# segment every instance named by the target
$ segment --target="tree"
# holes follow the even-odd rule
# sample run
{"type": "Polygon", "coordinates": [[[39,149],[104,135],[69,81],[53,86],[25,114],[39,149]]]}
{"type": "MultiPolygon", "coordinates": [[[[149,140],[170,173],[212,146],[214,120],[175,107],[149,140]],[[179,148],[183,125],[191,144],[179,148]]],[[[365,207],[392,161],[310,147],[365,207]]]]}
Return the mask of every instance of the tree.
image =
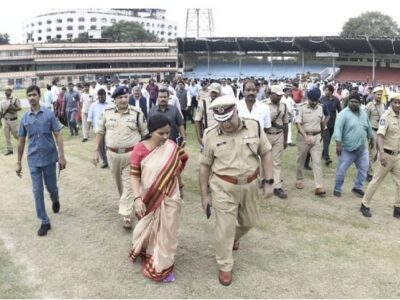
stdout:
{"type": "Polygon", "coordinates": [[[357,17],[350,18],[344,25],[340,34],[341,36],[345,37],[368,36],[395,36],[399,35],[400,31],[397,23],[389,16],[376,11],[372,11],[370,12],[366,12],[357,17]]]}
{"type": "Polygon", "coordinates": [[[155,42],[159,39],[153,34],[147,31],[141,26],[138,23],[134,22],[123,21],[119,21],[111,26],[105,27],[102,31],[102,38],[110,38],[114,42],[155,42]]]}
{"type": "Polygon", "coordinates": [[[77,36],[74,40],[73,38],[73,43],[88,43],[89,41],[89,36],[88,32],[83,32],[79,33],[78,38],[77,36]]]}
{"type": "Polygon", "coordinates": [[[2,33],[4,34],[0,34],[0,44],[9,44],[9,35],[6,33],[2,33]]]}

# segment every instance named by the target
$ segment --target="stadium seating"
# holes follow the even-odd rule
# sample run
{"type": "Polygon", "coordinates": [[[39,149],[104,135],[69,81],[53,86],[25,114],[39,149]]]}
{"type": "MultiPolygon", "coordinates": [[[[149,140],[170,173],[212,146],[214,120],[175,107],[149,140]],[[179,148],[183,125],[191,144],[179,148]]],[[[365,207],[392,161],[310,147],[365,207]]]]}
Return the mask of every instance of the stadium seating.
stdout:
{"type": "MultiPolygon", "coordinates": [[[[232,78],[254,76],[254,77],[275,78],[283,78],[281,77],[295,78],[302,70],[301,64],[283,64],[273,63],[273,71],[270,64],[242,63],[242,70],[241,75],[238,63],[216,63],[210,64],[210,74],[208,74],[207,63],[200,63],[195,65],[190,72],[185,72],[185,76],[192,78],[203,78],[208,77],[217,79],[218,78],[232,78]]],[[[304,71],[312,73],[318,73],[329,66],[319,64],[317,65],[306,65],[304,71]]]]}
{"type": "MultiPolygon", "coordinates": [[[[352,81],[366,82],[371,83],[372,81],[372,67],[346,66],[340,66],[341,70],[336,78],[336,80],[341,82],[352,81]]],[[[387,83],[385,84],[396,83],[399,81],[400,75],[400,69],[394,68],[376,68],[375,75],[377,84],[380,84],[387,83]]]]}

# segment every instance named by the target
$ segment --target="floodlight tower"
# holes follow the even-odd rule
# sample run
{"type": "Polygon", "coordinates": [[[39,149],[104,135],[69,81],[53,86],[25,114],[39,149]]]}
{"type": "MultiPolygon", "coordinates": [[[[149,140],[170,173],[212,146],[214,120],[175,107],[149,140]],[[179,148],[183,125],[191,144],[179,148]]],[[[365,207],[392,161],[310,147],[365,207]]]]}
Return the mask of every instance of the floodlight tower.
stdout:
{"type": "Polygon", "coordinates": [[[206,38],[214,36],[214,25],[212,9],[206,9],[193,8],[187,9],[186,22],[185,33],[185,37],[206,38]]]}

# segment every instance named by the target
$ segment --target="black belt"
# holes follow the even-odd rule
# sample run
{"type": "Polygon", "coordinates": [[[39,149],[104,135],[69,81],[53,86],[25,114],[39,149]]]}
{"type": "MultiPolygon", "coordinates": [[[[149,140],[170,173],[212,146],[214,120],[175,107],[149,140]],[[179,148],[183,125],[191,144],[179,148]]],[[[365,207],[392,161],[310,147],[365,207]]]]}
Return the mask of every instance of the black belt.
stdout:
{"type": "Polygon", "coordinates": [[[379,129],[377,128],[372,128],[372,130],[377,131],[379,129]]]}
{"type": "Polygon", "coordinates": [[[12,121],[17,120],[17,117],[13,118],[3,118],[8,121],[12,121]]]}
{"type": "Polygon", "coordinates": [[[284,131],[276,132],[268,132],[267,130],[267,134],[275,135],[280,134],[284,131]]]}
{"type": "Polygon", "coordinates": [[[306,132],[305,131],[306,135],[310,135],[315,136],[320,134],[322,132],[306,132]]]}
{"type": "Polygon", "coordinates": [[[384,152],[390,155],[397,155],[400,153],[398,152],[387,149],[384,149],[384,152]]]}
{"type": "Polygon", "coordinates": [[[124,148],[115,148],[107,147],[109,150],[115,153],[122,154],[127,153],[132,151],[134,147],[124,148]]]}

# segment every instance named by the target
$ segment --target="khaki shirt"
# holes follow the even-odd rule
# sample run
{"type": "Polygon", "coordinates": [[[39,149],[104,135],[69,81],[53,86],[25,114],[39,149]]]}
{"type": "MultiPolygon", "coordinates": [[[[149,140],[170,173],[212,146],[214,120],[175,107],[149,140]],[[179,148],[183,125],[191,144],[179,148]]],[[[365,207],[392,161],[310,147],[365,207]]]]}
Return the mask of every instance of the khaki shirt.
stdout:
{"type": "Polygon", "coordinates": [[[235,176],[244,176],[253,174],[257,169],[259,165],[258,155],[263,155],[271,150],[271,145],[266,136],[263,130],[256,120],[244,118],[239,119],[241,123],[237,132],[233,133],[225,133],[217,124],[206,130],[203,139],[203,143],[204,147],[200,155],[200,163],[211,167],[212,172],[222,175],[235,176]]]}
{"type": "Polygon", "coordinates": [[[212,101],[211,102],[211,97],[208,97],[204,99],[205,101],[206,107],[204,107],[204,101],[202,100],[198,102],[198,106],[196,111],[194,120],[197,121],[202,122],[205,127],[206,124],[204,123],[206,123],[204,119],[204,111],[206,111],[207,120],[207,124],[206,128],[210,128],[212,126],[217,123],[214,118],[213,111],[209,109],[209,107],[212,101]]]}
{"type": "Polygon", "coordinates": [[[274,104],[270,98],[267,99],[262,101],[260,101],[269,107],[271,120],[271,126],[268,130],[268,133],[278,133],[283,132],[283,128],[281,129],[274,127],[274,124],[278,125],[278,127],[283,127],[284,122],[286,125],[289,121],[288,109],[285,103],[279,102],[278,104],[274,104]]]}
{"type": "Polygon", "coordinates": [[[200,89],[197,96],[197,101],[199,101],[199,102],[208,97],[209,95],[209,91],[207,90],[200,89]]]}
{"type": "Polygon", "coordinates": [[[320,132],[321,130],[321,122],[323,122],[324,115],[322,105],[318,104],[313,108],[307,103],[306,103],[299,107],[298,115],[296,116],[295,123],[300,123],[302,126],[305,132],[309,133],[313,133],[320,132]]]}
{"type": "Polygon", "coordinates": [[[96,133],[99,133],[105,135],[105,142],[107,147],[112,148],[128,148],[133,146],[140,141],[140,139],[148,133],[147,124],[143,113],[133,106],[129,106],[125,112],[119,113],[116,107],[109,108],[104,111],[97,123],[96,133]]]}
{"type": "Polygon", "coordinates": [[[22,110],[21,109],[21,107],[20,100],[16,98],[12,97],[11,98],[2,100],[0,107],[0,118],[11,119],[17,118],[18,114],[18,111],[22,110]]]}
{"type": "Polygon", "coordinates": [[[400,152],[400,119],[399,115],[394,112],[391,107],[383,113],[379,122],[379,126],[378,128],[377,135],[382,135],[384,138],[384,148],[390,150],[400,152]]]}
{"type": "Polygon", "coordinates": [[[373,129],[377,129],[379,126],[379,121],[381,117],[385,110],[384,105],[383,103],[379,103],[379,104],[374,100],[367,104],[365,109],[367,113],[368,117],[370,121],[371,126],[373,129]]]}

